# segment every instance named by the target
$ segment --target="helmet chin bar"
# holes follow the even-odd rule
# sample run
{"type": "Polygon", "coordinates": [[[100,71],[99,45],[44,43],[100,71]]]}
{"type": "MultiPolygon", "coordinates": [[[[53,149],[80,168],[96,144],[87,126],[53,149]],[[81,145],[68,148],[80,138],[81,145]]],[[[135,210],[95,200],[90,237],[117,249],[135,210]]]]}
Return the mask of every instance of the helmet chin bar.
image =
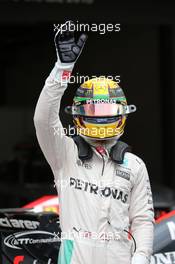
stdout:
{"type": "Polygon", "coordinates": [[[122,136],[124,132],[122,134],[115,136],[117,135],[111,136],[113,137],[103,138],[94,138],[89,136],[83,135],[79,133],[79,137],[80,136],[86,140],[87,141],[91,141],[92,139],[93,142],[98,141],[108,141],[114,139],[117,141],[122,136]]]}
{"type": "Polygon", "coordinates": [[[105,148],[108,152],[109,154],[109,152],[113,146],[117,143],[118,140],[121,135],[119,136],[115,136],[111,138],[106,139],[106,137],[104,140],[100,140],[93,138],[87,137],[83,135],[80,135],[89,145],[96,148],[96,147],[101,146],[105,148]]]}
{"type": "Polygon", "coordinates": [[[125,122],[127,117],[125,116],[113,123],[101,124],[103,125],[89,123],[85,121],[85,122],[81,119],[84,117],[76,116],[73,121],[74,121],[75,126],[77,129],[77,134],[85,138],[89,138],[93,140],[94,141],[104,141],[112,139],[118,140],[121,135],[123,134],[124,130],[125,122]]]}

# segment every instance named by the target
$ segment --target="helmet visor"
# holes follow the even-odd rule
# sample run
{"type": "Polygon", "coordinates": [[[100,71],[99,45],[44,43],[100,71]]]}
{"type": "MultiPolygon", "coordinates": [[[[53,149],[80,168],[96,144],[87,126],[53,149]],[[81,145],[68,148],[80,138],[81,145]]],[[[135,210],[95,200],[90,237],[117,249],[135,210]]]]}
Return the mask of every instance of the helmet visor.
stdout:
{"type": "Polygon", "coordinates": [[[91,117],[107,117],[125,115],[136,111],[136,106],[134,105],[126,105],[110,103],[100,103],[98,104],[85,104],[77,106],[76,105],[72,106],[69,106],[65,109],[67,113],[74,115],[86,116],[91,117]]]}

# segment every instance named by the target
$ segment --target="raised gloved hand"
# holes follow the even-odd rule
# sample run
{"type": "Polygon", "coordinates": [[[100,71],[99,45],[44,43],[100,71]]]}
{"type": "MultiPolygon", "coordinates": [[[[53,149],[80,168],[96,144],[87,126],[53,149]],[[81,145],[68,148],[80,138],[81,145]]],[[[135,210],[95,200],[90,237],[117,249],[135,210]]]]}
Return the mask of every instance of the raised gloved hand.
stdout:
{"type": "Polygon", "coordinates": [[[87,35],[82,33],[77,41],[75,39],[73,27],[73,22],[69,21],[68,21],[64,23],[66,24],[61,25],[56,34],[54,39],[57,53],[58,61],[60,61],[62,63],[75,63],[81,53],[87,38],[87,35]]]}

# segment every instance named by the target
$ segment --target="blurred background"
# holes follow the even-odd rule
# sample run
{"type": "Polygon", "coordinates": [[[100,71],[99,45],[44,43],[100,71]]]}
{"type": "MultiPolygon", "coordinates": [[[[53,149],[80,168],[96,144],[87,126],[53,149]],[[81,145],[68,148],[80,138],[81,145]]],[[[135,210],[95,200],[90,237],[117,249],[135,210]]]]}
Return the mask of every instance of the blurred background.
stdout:
{"type": "MultiPolygon", "coordinates": [[[[53,39],[54,35],[54,24],[60,24],[69,19],[77,23],[104,24],[120,24],[120,32],[87,32],[89,37],[85,48],[74,69],[74,75],[91,75],[120,76],[120,85],[124,90],[130,104],[134,104],[139,108],[137,112],[128,118],[125,134],[122,139],[132,146],[134,153],[142,158],[147,165],[153,189],[155,200],[161,199],[162,204],[166,201],[169,206],[173,204],[175,184],[175,107],[174,103],[175,95],[175,18],[174,14],[175,6],[171,3],[152,3],[148,1],[135,2],[131,1],[125,1],[71,0],[0,0],[0,122],[0,207],[18,207],[43,195],[56,193],[53,183],[52,173],[43,156],[37,143],[33,121],[33,117],[36,103],[44,83],[56,60],[56,56],[53,39]]],[[[74,92],[80,83],[70,84],[63,98],[60,113],[62,121],[65,127],[72,121],[64,112],[64,107],[71,104],[74,92]]]]}

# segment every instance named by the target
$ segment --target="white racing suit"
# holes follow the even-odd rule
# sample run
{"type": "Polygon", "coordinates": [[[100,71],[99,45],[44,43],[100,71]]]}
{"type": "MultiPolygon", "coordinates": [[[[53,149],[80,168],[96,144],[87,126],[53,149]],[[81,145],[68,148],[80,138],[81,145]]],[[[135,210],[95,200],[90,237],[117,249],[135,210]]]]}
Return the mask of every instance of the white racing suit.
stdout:
{"type": "Polygon", "coordinates": [[[133,154],[128,152],[125,153],[123,164],[119,165],[113,162],[107,155],[102,156],[93,148],[93,158],[83,163],[79,160],[77,147],[73,139],[63,134],[63,129],[59,117],[59,109],[62,96],[67,86],[66,82],[62,83],[63,79],[72,71],[73,64],[63,66],[58,61],[47,79],[37,104],[34,119],[38,141],[45,156],[53,171],[55,182],[59,197],[60,213],[60,223],[62,231],[62,241],[57,264],[146,264],[150,263],[150,256],[152,252],[153,232],[154,215],[152,201],[152,197],[148,175],[145,165],[142,160],[133,154]],[[133,241],[124,230],[130,230],[136,242],[136,251],[134,251],[133,241]]]}

